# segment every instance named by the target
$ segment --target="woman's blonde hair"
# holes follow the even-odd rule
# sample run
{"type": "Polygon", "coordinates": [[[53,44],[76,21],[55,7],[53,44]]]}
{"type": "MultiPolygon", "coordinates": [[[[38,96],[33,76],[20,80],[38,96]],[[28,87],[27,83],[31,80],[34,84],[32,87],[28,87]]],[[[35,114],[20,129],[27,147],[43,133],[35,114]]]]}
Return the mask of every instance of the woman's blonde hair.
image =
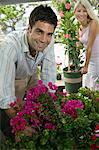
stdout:
{"type": "Polygon", "coordinates": [[[83,5],[87,11],[89,17],[94,20],[98,21],[99,24],[99,19],[97,15],[95,14],[91,5],[88,0],[79,0],[76,4],[74,8],[74,13],[76,9],[79,4],[83,5]]]}

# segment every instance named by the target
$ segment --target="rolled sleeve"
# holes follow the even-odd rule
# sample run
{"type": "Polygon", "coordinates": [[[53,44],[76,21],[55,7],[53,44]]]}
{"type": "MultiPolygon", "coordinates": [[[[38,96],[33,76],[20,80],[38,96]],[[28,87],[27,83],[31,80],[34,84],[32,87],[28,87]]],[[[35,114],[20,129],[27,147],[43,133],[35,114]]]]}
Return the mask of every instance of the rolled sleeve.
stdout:
{"type": "Polygon", "coordinates": [[[16,102],[16,97],[10,97],[8,98],[2,99],[2,101],[0,101],[0,108],[2,109],[6,109],[10,108],[10,103],[14,102],[15,100],[16,102]]]}

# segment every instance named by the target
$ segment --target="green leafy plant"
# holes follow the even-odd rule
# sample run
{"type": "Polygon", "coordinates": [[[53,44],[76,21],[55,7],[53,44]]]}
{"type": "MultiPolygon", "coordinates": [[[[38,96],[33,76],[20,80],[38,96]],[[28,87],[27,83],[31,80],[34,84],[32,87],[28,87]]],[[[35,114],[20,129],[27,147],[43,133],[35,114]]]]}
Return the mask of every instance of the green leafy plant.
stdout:
{"type": "MultiPolygon", "coordinates": [[[[57,90],[57,87],[50,82],[47,87],[43,84],[41,80],[40,79],[37,86],[27,92],[26,101],[24,105],[22,110],[17,112],[17,115],[13,118],[11,119],[10,123],[12,127],[12,131],[15,135],[15,141],[11,139],[7,139],[7,140],[2,147],[2,149],[13,149],[46,150],[46,149],[50,150],[54,150],[77,149],[75,150],[84,149],[90,149],[90,147],[94,150],[93,148],[98,147],[99,137],[99,102],[99,91],[92,91],[88,89],[84,88],[80,88],[78,93],[74,94],[67,95],[67,93],[62,93],[57,91],[56,93],[51,93],[48,88],[48,87],[52,90],[57,90]]],[[[10,104],[11,107],[16,108],[16,102],[10,104]]],[[[17,100],[18,104],[19,100],[17,100]]]]}
{"type": "Polygon", "coordinates": [[[81,50],[83,46],[82,45],[79,41],[78,32],[78,26],[79,26],[77,22],[74,17],[74,4],[72,0],[55,0],[57,1],[53,1],[54,8],[55,6],[57,10],[60,17],[59,19],[57,31],[57,35],[56,38],[58,37],[59,42],[63,43],[64,44],[65,54],[66,55],[67,53],[68,57],[68,70],[70,70],[70,66],[73,65],[75,68],[75,70],[79,70],[81,62],[81,50]]]}
{"type": "Polygon", "coordinates": [[[10,28],[11,30],[15,30],[15,26],[18,21],[21,20],[22,20],[22,18],[25,13],[26,8],[30,6],[26,6],[23,4],[17,4],[15,5],[10,5],[0,6],[0,18],[1,16],[0,21],[1,30],[5,32],[7,32],[7,28],[10,28]]]}

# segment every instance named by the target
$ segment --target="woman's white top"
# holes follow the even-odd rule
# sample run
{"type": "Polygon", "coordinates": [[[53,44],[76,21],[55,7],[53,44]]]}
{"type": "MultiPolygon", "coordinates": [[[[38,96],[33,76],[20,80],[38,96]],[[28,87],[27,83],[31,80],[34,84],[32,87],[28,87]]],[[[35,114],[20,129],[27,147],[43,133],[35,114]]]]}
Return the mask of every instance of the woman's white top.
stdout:
{"type": "MultiPolygon", "coordinates": [[[[83,87],[87,87],[94,90],[97,90],[97,84],[99,80],[99,34],[97,34],[95,40],[93,44],[92,49],[90,60],[88,68],[88,73],[84,75],[83,76],[83,87]]],[[[87,49],[87,45],[89,36],[90,25],[88,26],[83,30],[82,37],[80,39],[83,44],[85,48],[86,49],[87,49]]],[[[98,91],[99,89],[99,84],[98,86],[98,91]]]]}

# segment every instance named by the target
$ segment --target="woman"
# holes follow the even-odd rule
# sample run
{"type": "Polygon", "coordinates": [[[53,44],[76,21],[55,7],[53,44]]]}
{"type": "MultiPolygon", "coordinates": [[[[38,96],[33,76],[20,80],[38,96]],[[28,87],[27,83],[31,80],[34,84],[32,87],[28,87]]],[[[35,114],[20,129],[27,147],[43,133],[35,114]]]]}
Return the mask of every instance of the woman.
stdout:
{"type": "Polygon", "coordinates": [[[97,83],[99,80],[99,20],[98,20],[99,18],[95,15],[91,5],[87,0],[80,0],[76,5],[74,11],[76,17],[80,24],[80,33],[83,33],[81,34],[80,35],[80,39],[84,46],[86,50],[86,55],[84,65],[81,70],[81,73],[84,74],[83,77],[83,87],[85,87],[89,88],[93,90],[97,90],[97,83]]]}

